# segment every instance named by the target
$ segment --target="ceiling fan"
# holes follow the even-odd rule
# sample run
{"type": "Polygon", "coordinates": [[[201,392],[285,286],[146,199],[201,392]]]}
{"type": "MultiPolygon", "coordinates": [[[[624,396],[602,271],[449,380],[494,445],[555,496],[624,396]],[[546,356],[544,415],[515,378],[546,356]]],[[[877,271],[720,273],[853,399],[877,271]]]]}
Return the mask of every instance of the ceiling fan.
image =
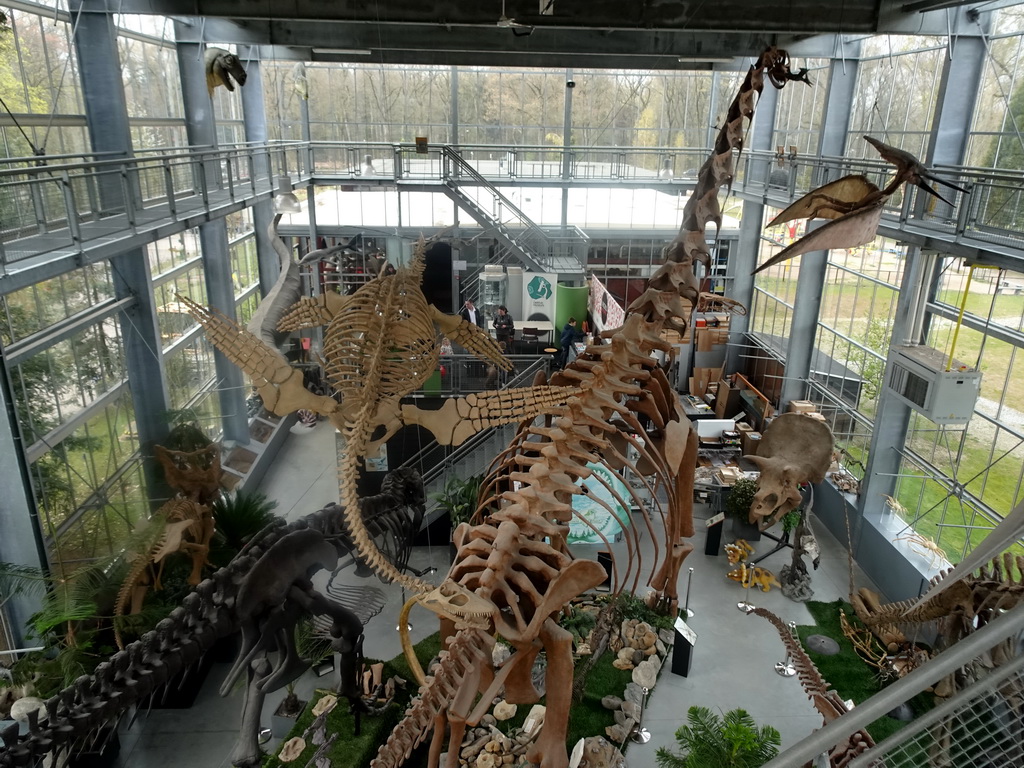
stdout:
{"type": "Polygon", "coordinates": [[[530,34],[534,31],[534,27],[530,25],[517,22],[514,18],[507,17],[505,9],[505,0],[502,0],[501,7],[501,13],[496,23],[497,27],[502,28],[511,29],[516,36],[525,36],[530,34]]]}

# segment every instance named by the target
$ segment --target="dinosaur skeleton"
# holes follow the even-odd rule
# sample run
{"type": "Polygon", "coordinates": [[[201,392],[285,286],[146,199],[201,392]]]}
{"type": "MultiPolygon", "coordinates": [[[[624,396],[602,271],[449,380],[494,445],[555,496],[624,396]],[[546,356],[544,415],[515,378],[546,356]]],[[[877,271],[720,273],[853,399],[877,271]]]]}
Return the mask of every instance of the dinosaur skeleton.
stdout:
{"type": "MultiPolygon", "coordinates": [[[[166,557],[177,552],[187,552],[192,558],[192,569],[187,582],[194,586],[200,584],[203,568],[208,562],[209,545],[214,532],[212,514],[209,507],[184,499],[172,499],[158,509],[150,520],[156,534],[148,543],[144,550],[134,556],[130,570],[123,581],[115,602],[115,617],[139,613],[146,593],[150,586],[157,590],[161,589],[161,579],[166,557]]],[[[124,646],[119,627],[119,622],[114,621],[115,640],[118,647],[123,650],[124,646]]]]}
{"type": "MultiPolygon", "coordinates": [[[[685,210],[681,232],[667,250],[668,259],[629,308],[624,326],[601,334],[611,343],[592,346],[550,385],[450,400],[441,411],[425,412],[399,402],[437,369],[439,332],[502,368],[508,365],[494,342],[478,328],[430,308],[419,287],[423,268],[422,243],[411,265],[367,283],[351,296],[302,301],[278,328],[325,322],[325,369],[339,399],[314,395],[303,388],[302,379],[265,340],[221,316],[185,300],[214,345],[251,376],[266,407],[280,416],[303,407],[325,416],[346,436],[346,452],[339,464],[339,485],[346,526],[363,558],[379,573],[421,594],[421,604],[439,614],[447,631],[456,630],[446,659],[380,753],[374,765],[398,765],[433,724],[431,765],[437,765],[446,719],[455,733],[482,714],[471,708],[477,691],[487,693],[504,684],[507,701],[534,701],[538,695],[528,671],[540,650],[546,651],[547,714],[528,758],[546,768],[567,768],[565,738],[572,685],[571,634],[557,626],[553,618],[573,597],[605,580],[604,569],[595,562],[571,560],[565,542],[572,496],[581,492],[577,481],[591,476],[590,463],[634,467],[642,477],[653,476],[668,495],[664,550],[650,580],[657,604],[673,606],[679,568],[692,547],[683,537],[692,535],[690,508],[696,441],[676,396],[650,354],[671,349],[661,336],[665,329],[685,331],[685,319],[700,297],[693,262],[709,260],[704,228],[709,220],[721,225],[718,191],[732,181],[734,159],[766,78],[778,89],[793,79],[807,82],[805,72],[790,73],[787,53],[772,46],[750,68],[685,210]],[[429,585],[398,572],[374,546],[359,513],[355,482],[359,459],[404,424],[421,424],[445,442],[458,443],[480,428],[531,419],[545,412],[546,424],[524,428],[495,471],[489,487],[497,508],[458,530],[456,560],[443,586],[428,595],[429,585]],[[512,641],[517,651],[496,671],[487,650],[493,629],[512,641]],[[634,465],[626,457],[630,447],[641,457],[634,465]]],[[[132,644],[97,675],[103,696],[88,683],[57,698],[46,734],[67,726],[80,712],[116,710],[121,685],[152,690],[165,676],[168,657],[178,665],[230,624],[246,575],[279,539],[294,564],[306,562],[285,538],[303,526],[261,537],[233,563],[202,584],[159,635],[146,636],[146,644],[132,644]]],[[[35,728],[27,746],[14,738],[13,765],[39,746],[35,728]]],[[[298,580],[283,593],[297,600],[313,600],[298,580]]],[[[639,566],[631,555],[622,582],[639,580],[639,566]]],[[[323,525],[337,528],[340,514],[324,514],[323,525]]],[[[280,674],[250,665],[256,677],[280,674]]]]}
{"type": "Polygon", "coordinates": [[[290,366],[278,350],[224,316],[181,297],[216,347],[250,376],[266,407],[281,416],[303,408],[325,416],[346,437],[346,450],[339,464],[339,493],[348,524],[364,561],[386,580],[398,582],[415,593],[429,592],[432,586],[395,568],[377,549],[360,515],[356,484],[359,462],[405,424],[418,424],[431,430],[442,444],[458,443],[484,428],[519,421],[566,399],[565,389],[546,387],[483,393],[448,401],[441,411],[424,411],[412,405],[400,405],[401,398],[420,387],[439,366],[439,332],[507,371],[512,365],[487,333],[458,317],[446,315],[429,305],[420,288],[425,244],[421,242],[411,265],[368,282],[352,295],[333,300],[301,301],[285,315],[277,327],[283,330],[299,328],[330,318],[324,337],[325,373],[339,399],[311,394],[303,385],[302,372],[290,366]]]}
{"type": "Polygon", "coordinates": [[[850,598],[857,617],[890,649],[908,641],[899,627],[941,622],[940,633],[946,643],[955,642],[965,634],[986,623],[998,613],[1012,609],[1024,599],[1024,557],[1007,552],[939,591],[937,588],[950,578],[951,570],[947,570],[931,580],[928,592],[935,594],[925,600],[913,599],[882,604],[876,593],[863,588],[850,598]]]}
{"type": "MultiPolygon", "coordinates": [[[[232,763],[241,766],[257,766],[262,758],[257,739],[264,696],[299,676],[308,665],[296,654],[293,629],[301,615],[328,616],[330,640],[341,656],[341,692],[358,712],[361,706],[357,679],[358,653],[362,628],[352,612],[322,597],[307,580],[311,570],[328,567],[356,547],[338,507],[330,506],[287,524],[279,518],[253,537],[238,556],[204,580],[157,627],[101,663],[91,675],[82,676],[73,685],[46,701],[47,718],[42,724],[34,711],[30,716],[29,732],[19,738],[17,724],[0,732],[5,747],[0,752],[0,768],[36,765],[48,755],[56,757],[79,750],[93,741],[97,732],[133,706],[143,706],[148,697],[159,692],[176,674],[199,661],[218,639],[242,630],[243,644],[223,694],[231,688],[230,682],[244,674],[248,680],[239,737],[232,753],[232,763]],[[276,665],[267,660],[266,651],[281,650],[276,665]]],[[[363,500],[362,514],[380,516],[382,504],[423,507],[423,487],[417,472],[397,469],[386,477],[381,494],[363,500]]]]}
{"type": "MultiPolygon", "coordinates": [[[[702,167],[695,191],[685,207],[682,231],[667,251],[669,261],[660,267],[641,296],[629,306],[624,326],[601,334],[610,343],[590,345],[566,370],[553,376],[552,385],[573,387],[567,401],[549,409],[542,425],[525,423],[509,448],[497,456],[482,486],[479,508],[472,522],[456,530],[457,554],[445,584],[459,584],[492,606],[488,627],[510,641],[516,650],[494,678],[504,677],[506,701],[524,704],[538,699],[528,671],[541,647],[546,653],[546,717],[540,733],[526,757],[544,768],[567,768],[565,739],[573,680],[571,634],[556,625],[553,616],[576,595],[604,581],[605,572],[594,562],[571,560],[566,547],[567,524],[572,516],[571,497],[583,492],[578,482],[595,476],[588,464],[633,469],[656,499],[656,485],[666,493],[665,547],[657,553],[651,584],[654,602],[667,609],[677,604],[676,583],[681,564],[693,546],[683,538],[693,534],[691,511],[696,438],[673,391],[651,353],[672,350],[660,334],[666,329],[685,331],[685,320],[700,298],[693,261],[709,259],[704,232],[707,221],[721,222],[717,193],[732,177],[733,150],[741,148],[745,122],[753,117],[754,101],[767,77],[777,88],[804,75],[790,73],[786,53],[770,47],[752,66],[732,106],[711,158],[702,167]],[[628,457],[630,447],[640,456],[634,464],[628,457]]],[[[421,689],[421,700],[431,706],[398,726],[402,732],[382,747],[373,766],[398,766],[433,722],[436,742],[445,713],[452,726],[454,746],[466,723],[473,724],[482,713],[469,711],[469,683],[456,688],[439,673],[421,689]]],[[[631,581],[634,590],[640,577],[639,553],[631,546],[624,575],[613,563],[616,588],[631,581]]],[[[495,683],[486,674],[473,680],[482,691],[484,702],[495,683]]],[[[458,748],[449,747],[449,768],[456,766],[458,748]]],[[[436,766],[440,746],[433,746],[430,765],[436,766]]],[[[627,507],[626,500],[615,496],[618,506],[627,507]]]]}
{"type": "MultiPolygon", "coordinates": [[[[754,614],[765,619],[775,627],[785,645],[790,659],[797,671],[797,679],[826,724],[838,718],[848,711],[844,702],[837,692],[831,688],[805,651],[800,641],[777,615],[763,608],[749,606],[745,609],[748,614],[754,614]]],[[[874,745],[873,739],[866,730],[857,730],[830,750],[828,756],[830,768],[845,768],[858,756],[874,745]]]]}

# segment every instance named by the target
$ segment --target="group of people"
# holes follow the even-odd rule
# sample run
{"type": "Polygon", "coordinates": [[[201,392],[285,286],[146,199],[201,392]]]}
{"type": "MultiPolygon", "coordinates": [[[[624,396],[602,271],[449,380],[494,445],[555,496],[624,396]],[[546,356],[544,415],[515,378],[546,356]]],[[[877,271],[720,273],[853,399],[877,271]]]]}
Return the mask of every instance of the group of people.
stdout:
{"type": "MultiPolygon", "coordinates": [[[[508,351],[514,338],[515,330],[514,320],[509,313],[506,306],[502,305],[497,308],[491,324],[495,331],[497,340],[503,351],[508,351]]],[[[561,331],[558,365],[562,369],[569,363],[575,342],[584,335],[576,331],[577,320],[571,316],[561,331]]],[[[483,328],[485,320],[483,313],[476,308],[473,300],[466,300],[463,307],[458,313],[467,321],[483,328]]]]}

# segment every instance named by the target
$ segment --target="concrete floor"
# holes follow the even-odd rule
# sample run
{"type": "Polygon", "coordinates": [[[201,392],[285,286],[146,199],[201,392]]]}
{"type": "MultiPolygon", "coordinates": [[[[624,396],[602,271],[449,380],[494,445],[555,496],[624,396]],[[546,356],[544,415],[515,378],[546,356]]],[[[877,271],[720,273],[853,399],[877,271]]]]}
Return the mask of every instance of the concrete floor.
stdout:
{"type": "MultiPolygon", "coordinates": [[[[666,665],[649,700],[644,723],[652,737],[648,744],[629,744],[626,754],[630,768],[655,768],[655,751],[662,746],[675,747],[674,732],[684,722],[687,708],[694,704],[725,711],[742,706],[761,724],[771,725],[780,731],[784,748],[800,740],[822,724],[796,679],[778,676],[772,666],[786,655],[776,630],[763,619],[743,613],[735,605],[743,599],[770,610],[786,621],[808,624],[812,618],[804,605],[789,600],[778,591],[745,590],[725,577],[729,567],[724,554],[717,557],[703,555],[706,528],[702,519],[696,521],[695,550],[685,562],[680,579],[680,595],[685,591],[688,567],[693,567],[690,608],[695,612],[689,623],[698,636],[689,677],[675,676],[666,665]]],[[[122,726],[120,765],[135,768],[226,768],[239,723],[242,701],[241,688],[224,699],[216,692],[229,666],[216,664],[196,704],[189,710],[157,710],[141,715],[131,730],[122,726]]],[[[313,511],[336,498],[334,431],[325,422],[310,430],[296,426],[276,463],[265,478],[261,489],[278,502],[277,512],[289,520],[313,511]]],[[[345,583],[362,583],[380,587],[389,598],[383,613],[367,623],[364,647],[368,655],[387,659],[401,652],[394,621],[404,599],[400,589],[373,579],[359,580],[350,565],[341,575],[345,583]]],[[[849,570],[846,552],[822,526],[813,524],[822,551],[821,568],[812,574],[816,600],[831,601],[849,594],[849,570]]],[[[439,570],[426,578],[439,583],[447,569],[448,551],[446,543],[416,549],[411,564],[419,569],[433,563],[439,570]]],[[[296,685],[300,696],[308,699],[314,688],[337,684],[332,677],[317,678],[309,672],[296,685]]],[[[414,641],[431,633],[437,628],[424,611],[412,615],[414,641]]],[[[789,550],[775,554],[761,564],[775,572],[790,560],[789,550]]],[[[282,696],[281,692],[268,698],[266,721],[282,696]]],[[[857,586],[872,586],[856,567],[857,586]]],[[[764,539],[757,548],[767,552],[773,543],[764,539]]],[[[703,518],[706,513],[697,506],[694,517],[703,518]]]]}

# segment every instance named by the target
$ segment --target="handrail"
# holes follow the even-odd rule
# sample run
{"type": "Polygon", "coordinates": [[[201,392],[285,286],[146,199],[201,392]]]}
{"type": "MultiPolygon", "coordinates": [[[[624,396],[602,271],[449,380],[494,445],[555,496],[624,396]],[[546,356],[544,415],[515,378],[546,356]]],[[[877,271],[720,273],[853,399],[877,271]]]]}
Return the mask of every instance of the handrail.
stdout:
{"type": "MultiPolygon", "coordinates": [[[[161,212],[178,223],[225,196],[237,204],[266,193],[276,170],[290,171],[293,178],[327,182],[332,175],[358,177],[357,154],[389,148],[395,153],[372,181],[420,184],[422,180],[449,181],[448,189],[457,190],[460,179],[470,185],[481,184],[493,195],[493,210],[479,202],[481,209],[504,228],[523,228],[523,233],[503,234],[551,271],[562,271],[562,259],[582,261],[578,243],[587,239],[548,233],[498,189],[501,185],[538,181],[571,185],[625,181],[676,191],[688,188],[686,178],[660,179],[651,170],[659,158],[679,158],[697,154],[689,148],[548,147],[537,145],[430,145],[428,155],[416,157],[412,143],[274,141],[237,143],[227,147],[197,147],[178,153],[166,148],[122,156],[97,155],[92,161],[51,162],[58,156],[17,159],[25,165],[0,167],[0,186],[10,214],[0,225],[0,268],[57,249],[71,256],[95,245],[110,252],[117,247],[108,230],[90,224],[120,215],[120,232],[137,236],[142,225],[150,237],[161,212]],[[573,161],[555,173],[559,158],[573,161]],[[31,240],[37,235],[48,235],[38,246],[31,240]],[[331,149],[319,160],[314,150],[331,149]],[[337,158],[343,158],[343,169],[337,170],[337,158]],[[145,222],[137,217],[145,209],[145,222]]],[[[1011,172],[941,164],[934,170],[971,189],[971,194],[951,196],[952,204],[923,200],[916,187],[907,190],[886,202],[881,228],[916,243],[930,238],[1003,258],[1024,252],[1024,194],[1011,172]]],[[[786,158],[780,169],[775,153],[763,150],[745,152],[737,165],[734,190],[745,197],[782,203],[843,174],[864,173],[881,185],[892,172],[892,166],[880,159],[806,155],[786,158]]]]}
{"type": "Polygon", "coordinates": [[[909,700],[945,676],[959,669],[973,659],[984,656],[986,652],[1004,639],[1017,634],[1024,628],[1024,606],[1018,605],[1015,609],[997,618],[884,689],[783,752],[766,764],[763,768],[787,768],[808,763],[887,713],[900,704],[909,700]]]}
{"type": "Polygon", "coordinates": [[[444,157],[455,164],[459,171],[459,176],[466,174],[483,186],[485,186],[495,199],[499,201],[503,207],[507,209],[524,224],[527,230],[536,234],[543,240],[546,246],[550,249],[551,241],[547,234],[507,197],[471,165],[450,145],[444,145],[443,152],[444,157]]]}
{"type": "Polygon", "coordinates": [[[187,155],[168,153],[141,158],[127,154],[114,159],[47,166],[35,166],[24,168],[0,169],[0,176],[21,175],[37,170],[50,172],[67,171],[113,167],[118,167],[128,164],[153,164],[163,161],[180,162],[184,159],[212,159],[245,153],[252,149],[266,149],[270,153],[282,150],[303,148],[308,144],[304,142],[279,143],[275,142],[264,142],[248,147],[240,147],[227,149],[198,147],[192,149],[187,155]]]}

